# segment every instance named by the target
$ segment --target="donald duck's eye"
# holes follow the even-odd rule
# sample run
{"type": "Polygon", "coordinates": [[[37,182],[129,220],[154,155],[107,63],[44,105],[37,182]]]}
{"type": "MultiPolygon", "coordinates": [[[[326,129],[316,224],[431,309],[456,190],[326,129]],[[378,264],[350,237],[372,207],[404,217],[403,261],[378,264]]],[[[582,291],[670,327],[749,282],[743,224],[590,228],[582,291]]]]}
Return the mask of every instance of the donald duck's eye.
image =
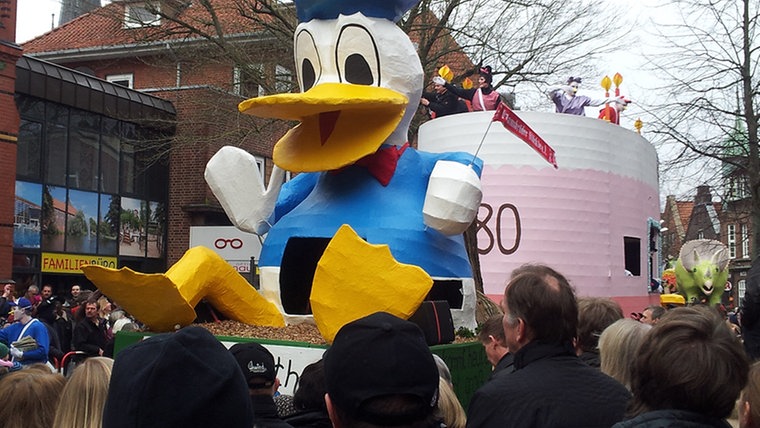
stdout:
{"type": "Polygon", "coordinates": [[[380,85],[379,56],[374,38],[364,27],[353,25],[347,25],[340,32],[336,45],[336,64],[341,81],[364,85],[380,85]]]}
{"type": "Polygon", "coordinates": [[[374,79],[368,63],[360,54],[352,54],[345,59],[345,79],[350,83],[365,85],[371,85],[374,79]]]}
{"type": "Polygon", "coordinates": [[[301,74],[302,86],[304,89],[304,91],[312,87],[316,81],[316,77],[314,68],[311,62],[308,58],[304,58],[302,63],[301,70],[301,74]]]}
{"type": "Polygon", "coordinates": [[[306,91],[312,87],[320,77],[322,69],[315,41],[311,33],[306,30],[302,30],[297,35],[295,39],[295,56],[298,69],[299,81],[302,91],[306,91]]]}

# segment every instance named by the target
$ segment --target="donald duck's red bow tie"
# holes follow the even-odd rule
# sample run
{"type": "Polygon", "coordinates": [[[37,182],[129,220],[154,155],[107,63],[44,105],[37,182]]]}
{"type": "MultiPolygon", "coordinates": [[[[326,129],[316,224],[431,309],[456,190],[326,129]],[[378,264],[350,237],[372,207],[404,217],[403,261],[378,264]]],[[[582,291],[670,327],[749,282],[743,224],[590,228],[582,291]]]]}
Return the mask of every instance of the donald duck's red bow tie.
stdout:
{"type": "Polygon", "coordinates": [[[395,172],[398,160],[405,150],[410,146],[408,142],[401,146],[384,146],[374,153],[366,156],[357,161],[355,165],[366,168],[383,186],[387,186],[395,172]]]}

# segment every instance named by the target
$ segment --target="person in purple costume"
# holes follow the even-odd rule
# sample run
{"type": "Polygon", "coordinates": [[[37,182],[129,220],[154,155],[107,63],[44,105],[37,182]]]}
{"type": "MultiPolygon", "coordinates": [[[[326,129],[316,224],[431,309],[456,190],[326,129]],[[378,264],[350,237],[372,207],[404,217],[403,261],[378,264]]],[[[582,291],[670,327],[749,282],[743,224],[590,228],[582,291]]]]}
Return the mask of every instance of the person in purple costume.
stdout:
{"type": "Polygon", "coordinates": [[[620,103],[625,105],[624,97],[610,97],[598,99],[593,99],[584,95],[576,95],[582,80],[581,78],[571,76],[567,81],[567,85],[560,85],[549,87],[546,92],[547,96],[552,100],[555,105],[557,113],[561,113],[585,116],[585,107],[590,106],[599,106],[608,103],[620,103]]]}

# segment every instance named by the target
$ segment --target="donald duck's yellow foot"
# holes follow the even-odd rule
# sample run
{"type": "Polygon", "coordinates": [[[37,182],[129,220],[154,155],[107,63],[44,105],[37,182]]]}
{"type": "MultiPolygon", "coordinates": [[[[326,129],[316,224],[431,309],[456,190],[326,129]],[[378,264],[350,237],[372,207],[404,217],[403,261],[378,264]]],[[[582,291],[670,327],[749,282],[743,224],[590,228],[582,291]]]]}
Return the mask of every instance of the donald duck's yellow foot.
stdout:
{"type": "Polygon", "coordinates": [[[402,264],[395,260],[387,245],[372,245],[361,239],[349,225],[343,225],[334,236],[327,247],[318,264],[314,277],[310,300],[315,323],[327,342],[331,343],[340,328],[347,323],[375,312],[382,311],[407,319],[417,310],[433,285],[433,279],[418,266],[402,264]]]}
{"type": "Polygon", "coordinates": [[[264,299],[233,267],[207,247],[194,247],[187,251],[180,260],[164,274],[145,274],[133,271],[129,268],[111,269],[98,266],[87,266],[83,268],[85,275],[107,296],[154,331],[170,331],[191,324],[196,317],[194,308],[201,299],[205,299],[228,318],[248,324],[278,327],[284,326],[284,319],[274,304],[264,299]]]}

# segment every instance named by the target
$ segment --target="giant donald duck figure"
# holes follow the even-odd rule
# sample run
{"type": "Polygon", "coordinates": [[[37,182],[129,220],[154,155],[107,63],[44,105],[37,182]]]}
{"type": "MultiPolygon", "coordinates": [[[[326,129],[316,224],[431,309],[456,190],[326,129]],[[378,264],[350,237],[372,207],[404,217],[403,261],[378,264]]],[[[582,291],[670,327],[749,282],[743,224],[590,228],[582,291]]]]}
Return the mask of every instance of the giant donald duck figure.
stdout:
{"type": "MultiPolygon", "coordinates": [[[[408,127],[418,105],[423,86],[423,71],[413,44],[395,22],[420,0],[295,0],[299,22],[294,39],[295,63],[301,92],[252,98],[241,103],[238,109],[245,114],[299,121],[273,148],[274,167],[267,189],[262,182],[253,156],[237,147],[224,147],[209,160],[204,177],[233,223],[242,230],[265,236],[259,261],[261,297],[275,306],[287,324],[313,319],[328,342],[343,324],[380,309],[408,319],[426,297],[450,300],[455,325],[474,329],[476,300],[473,276],[462,234],[475,217],[482,197],[479,178],[482,161],[468,153],[428,153],[414,150],[407,141],[408,127]],[[286,170],[298,174],[283,185],[286,170]]],[[[203,264],[194,259],[190,262],[178,261],[167,274],[181,293],[182,286],[170,271],[203,264]]],[[[203,294],[218,295],[227,284],[209,279],[214,287],[196,286],[203,294]]],[[[215,257],[204,251],[199,258],[215,257]]],[[[232,309],[231,318],[241,318],[232,309]]],[[[207,276],[216,269],[204,269],[207,276]]]]}

